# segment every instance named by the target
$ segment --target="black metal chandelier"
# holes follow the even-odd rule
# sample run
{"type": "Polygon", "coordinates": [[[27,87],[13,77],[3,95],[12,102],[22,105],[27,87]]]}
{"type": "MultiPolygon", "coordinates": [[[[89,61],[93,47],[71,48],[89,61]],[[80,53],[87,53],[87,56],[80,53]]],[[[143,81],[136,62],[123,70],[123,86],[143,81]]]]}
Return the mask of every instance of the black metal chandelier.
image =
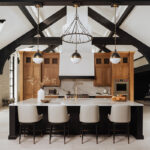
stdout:
{"type": "Polygon", "coordinates": [[[86,43],[92,41],[92,37],[88,31],[84,26],[80,20],[78,14],[78,9],[77,9],[79,6],[79,4],[75,3],[74,6],[76,9],[75,17],[71,23],[66,30],[65,30],[63,35],[62,36],[62,41],[63,41],[67,43],[78,44],[86,43]]]}

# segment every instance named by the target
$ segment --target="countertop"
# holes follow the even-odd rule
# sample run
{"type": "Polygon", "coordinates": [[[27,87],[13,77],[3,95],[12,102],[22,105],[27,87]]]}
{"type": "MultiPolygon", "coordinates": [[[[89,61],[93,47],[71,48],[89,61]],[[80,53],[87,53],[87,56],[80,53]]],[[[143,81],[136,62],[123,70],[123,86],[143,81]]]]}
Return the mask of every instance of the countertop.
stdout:
{"type": "MultiPolygon", "coordinates": [[[[37,102],[37,99],[35,98],[30,98],[32,99],[27,99],[27,100],[15,103],[10,104],[9,106],[27,105],[43,106],[56,105],[62,104],[63,105],[69,106],[73,106],[90,105],[107,106],[112,106],[114,104],[118,104],[134,106],[144,106],[144,105],[139,103],[130,101],[122,102],[115,102],[111,100],[113,99],[109,98],[78,98],[76,101],[74,98],[70,98],[66,100],[63,98],[51,98],[49,103],[47,103],[37,102]]],[[[50,98],[45,98],[48,99],[50,98]]]]}

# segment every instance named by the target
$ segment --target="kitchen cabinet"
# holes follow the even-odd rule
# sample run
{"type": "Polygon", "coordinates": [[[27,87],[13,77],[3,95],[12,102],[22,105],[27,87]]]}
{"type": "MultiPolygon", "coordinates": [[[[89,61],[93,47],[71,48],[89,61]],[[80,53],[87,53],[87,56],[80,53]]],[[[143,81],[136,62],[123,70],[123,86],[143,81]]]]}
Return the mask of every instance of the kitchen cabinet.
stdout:
{"type": "Polygon", "coordinates": [[[35,64],[32,59],[35,53],[36,52],[25,52],[21,51],[20,54],[20,94],[20,100],[22,100],[32,98],[36,98],[37,96],[37,92],[40,88],[41,85],[48,86],[60,86],[59,73],[59,53],[43,53],[44,62],[41,64],[35,64]]]}
{"type": "Polygon", "coordinates": [[[59,73],[59,53],[45,53],[44,55],[43,53],[44,61],[42,64],[42,83],[46,86],[60,86],[59,73]]]}
{"type": "Polygon", "coordinates": [[[111,86],[111,81],[112,77],[111,75],[112,69],[111,65],[112,66],[109,60],[110,54],[111,53],[95,53],[95,57],[94,55],[95,59],[94,58],[95,62],[95,75],[94,86],[111,86]]]}

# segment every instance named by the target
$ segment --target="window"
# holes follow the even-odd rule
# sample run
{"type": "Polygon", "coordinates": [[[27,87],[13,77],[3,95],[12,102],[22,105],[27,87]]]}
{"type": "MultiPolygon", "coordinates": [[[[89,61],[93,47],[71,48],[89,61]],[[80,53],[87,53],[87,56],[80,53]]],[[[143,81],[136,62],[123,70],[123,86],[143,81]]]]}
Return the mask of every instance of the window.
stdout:
{"type": "Polygon", "coordinates": [[[26,57],[26,63],[31,63],[31,57],[26,57]]]}
{"type": "Polygon", "coordinates": [[[48,58],[44,58],[44,64],[50,64],[50,59],[48,58]]]}
{"type": "Polygon", "coordinates": [[[96,64],[101,64],[101,58],[97,58],[96,60],[96,64]]]}
{"type": "Polygon", "coordinates": [[[52,64],[58,64],[58,59],[57,58],[53,58],[52,60],[52,64]]]}
{"type": "Polygon", "coordinates": [[[109,64],[109,58],[104,58],[104,64],[109,64]]]}
{"type": "Polygon", "coordinates": [[[123,63],[128,63],[128,58],[127,57],[123,57],[123,63]]]}

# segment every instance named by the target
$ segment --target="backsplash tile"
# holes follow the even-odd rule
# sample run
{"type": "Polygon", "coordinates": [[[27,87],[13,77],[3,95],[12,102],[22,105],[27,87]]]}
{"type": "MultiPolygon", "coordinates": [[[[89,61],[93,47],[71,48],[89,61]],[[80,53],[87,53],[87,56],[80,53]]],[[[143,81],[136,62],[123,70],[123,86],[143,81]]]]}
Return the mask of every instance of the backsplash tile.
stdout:
{"type": "Polygon", "coordinates": [[[95,87],[93,84],[93,80],[87,79],[65,79],[61,81],[61,86],[59,87],[46,87],[44,88],[46,96],[47,95],[49,95],[49,90],[56,89],[58,94],[62,96],[67,94],[69,92],[72,94],[76,93],[75,92],[75,88],[77,85],[78,93],[79,94],[89,94],[87,95],[92,96],[99,95],[95,93],[99,93],[103,94],[103,91],[106,90],[107,90],[107,93],[110,94],[110,87],[95,87]]]}

